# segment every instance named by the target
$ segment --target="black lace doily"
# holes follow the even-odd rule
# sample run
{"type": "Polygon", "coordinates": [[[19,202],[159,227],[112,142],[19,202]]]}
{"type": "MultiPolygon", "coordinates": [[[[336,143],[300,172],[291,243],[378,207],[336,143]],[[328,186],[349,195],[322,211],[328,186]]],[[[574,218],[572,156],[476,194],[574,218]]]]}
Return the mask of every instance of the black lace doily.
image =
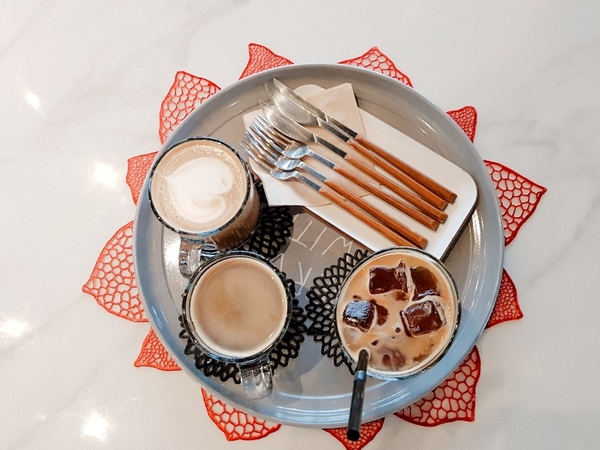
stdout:
{"type": "MultiPolygon", "coordinates": [[[[259,179],[254,181],[260,198],[260,210],[261,214],[257,228],[250,238],[238,248],[244,250],[256,253],[268,259],[272,259],[281,253],[288,243],[292,233],[293,219],[288,206],[269,207],[263,187],[259,179]]],[[[270,363],[273,370],[280,366],[286,367],[290,360],[297,357],[307,329],[305,325],[306,317],[304,310],[299,304],[295,294],[295,281],[286,278],[286,282],[292,294],[292,315],[288,329],[282,340],[270,355],[270,363]]],[[[195,346],[183,324],[181,316],[179,317],[181,330],[178,336],[186,341],[185,354],[194,358],[196,368],[207,376],[218,377],[222,382],[231,379],[237,384],[241,382],[238,368],[233,364],[224,363],[211,358],[195,346]]]]}
{"type": "Polygon", "coordinates": [[[353,254],[346,253],[339,258],[336,264],[325,268],[322,275],[313,279],[313,284],[307,293],[308,304],[306,306],[306,315],[312,322],[308,329],[307,334],[313,336],[314,340],[321,343],[321,354],[333,359],[335,367],[346,364],[352,373],[354,370],[353,363],[345,354],[337,331],[335,315],[335,301],[342,283],[354,267],[369,256],[368,251],[358,250],[353,254]]]}

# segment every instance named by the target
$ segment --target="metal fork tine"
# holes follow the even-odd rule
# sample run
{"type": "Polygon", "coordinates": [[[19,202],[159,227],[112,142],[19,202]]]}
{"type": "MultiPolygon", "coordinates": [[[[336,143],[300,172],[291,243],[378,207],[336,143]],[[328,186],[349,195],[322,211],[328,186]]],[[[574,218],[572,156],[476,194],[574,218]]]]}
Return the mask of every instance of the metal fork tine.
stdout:
{"type": "Polygon", "coordinates": [[[271,149],[275,153],[281,154],[285,151],[278,144],[267,135],[262,130],[252,126],[252,123],[250,127],[246,132],[253,138],[259,141],[267,147],[271,149]]]}
{"type": "Polygon", "coordinates": [[[246,139],[264,158],[268,159],[274,167],[279,156],[270,146],[262,141],[262,140],[252,133],[247,131],[244,135],[246,139]]]}
{"type": "Polygon", "coordinates": [[[263,152],[268,152],[269,156],[272,157],[274,166],[278,169],[286,171],[303,170],[314,177],[321,181],[325,181],[326,177],[311,167],[307,165],[299,158],[289,158],[285,153],[285,151],[266,136],[258,130],[253,128],[246,131],[244,136],[246,140],[250,142],[253,146],[261,148],[263,152]]]}
{"type": "Polygon", "coordinates": [[[248,130],[260,138],[260,140],[267,142],[269,146],[273,147],[277,151],[281,153],[284,151],[288,143],[281,140],[273,133],[267,128],[262,126],[253,121],[248,130]]]}
{"type": "Polygon", "coordinates": [[[276,169],[277,169],[276,163],[277,157],[270,148],[251,134],[247,132],[244,135],[246,142],[242,142],[247,153],[256,160],[258,159],[262,161],[264,169],[264,163],[268,166],[267,172],[276,169]]]}
{"type": "Polygon", "coordinates": [[[256,146],[256,143],[247,140],[239,143],[249,156],[259,167],[272,176],[277,179],[284,181],[294,178],[299,179],[312,188],[318,190],[319,186],[306,179],[297,171],[284,171],[274,166],[271,160],[267,159],[266,155],[261,152],[256,146]]]}
{"type": "Polygon", "coordinates": [[[298,142],[283,134],[272,125],[268,120],[261,116],[257,116],[257,117],[254,123],[255,127],[259,129],[271,137],[271,139],[277,142],[279,146],[285,149],[291,146],[297,147],[303,144],[298,142]]]}
{"type": "Polygon", "coordinates": [[[245,151],[252,160],[260,167],[267,172],[271,172],[271,169],[267,163],[262,160],[251,148],[246,142],[242,141],[240,144],[245,151]]]}

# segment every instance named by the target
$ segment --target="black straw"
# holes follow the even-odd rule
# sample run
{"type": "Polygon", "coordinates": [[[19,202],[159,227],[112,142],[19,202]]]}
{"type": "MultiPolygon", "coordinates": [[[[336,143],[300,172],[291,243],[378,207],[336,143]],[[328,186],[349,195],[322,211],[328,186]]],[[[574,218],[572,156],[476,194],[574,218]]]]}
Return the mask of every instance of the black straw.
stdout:
{"type": "Polygon", "coordinates": [[[351,441],[357,441],[360,437],[361,420],[364,397],[364,392],[366,381],[366,369],[368,364],[369,356],[368,352],[364,349],[362,349],[359,354],[359,358],[355,374],[354,381],[348,426],[347,429],[347,438],[351,441]]]}

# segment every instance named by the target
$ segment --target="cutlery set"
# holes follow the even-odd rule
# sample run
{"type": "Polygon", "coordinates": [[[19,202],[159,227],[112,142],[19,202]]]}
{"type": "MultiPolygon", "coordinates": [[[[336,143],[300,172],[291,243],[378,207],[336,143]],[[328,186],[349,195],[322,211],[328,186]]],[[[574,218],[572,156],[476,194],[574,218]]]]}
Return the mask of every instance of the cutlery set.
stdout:
{"type": "Polygon", "coordinates": [[[456,194],[421,172],[341,123],[309,102],[277,79],[273,79],[273,84],[264,84],[274,106],[260,102],[262,115],[257,116],[247,128],[241,145],[252,160],[273,177],[281,181],[296,180],[311,188],[379,233],[396,245],[416,247],[424,250],[428,243],[427,239],[365,199],[352,190],[318,170],[308,162],[314,160],[338,174],[345,180],[361,188],[432,231],[436,231],[446,220],[448,216],[444,209],[457,198],[456,194]],[[355,152],[349,153],[321,135],[328,133],[341,141],[355,152]],[[310,148],[308,144],[319,144],[333,154],[330,158],[310,148]],[[316,127],[327,133],[316,134],[307,127],[316,127]]]}

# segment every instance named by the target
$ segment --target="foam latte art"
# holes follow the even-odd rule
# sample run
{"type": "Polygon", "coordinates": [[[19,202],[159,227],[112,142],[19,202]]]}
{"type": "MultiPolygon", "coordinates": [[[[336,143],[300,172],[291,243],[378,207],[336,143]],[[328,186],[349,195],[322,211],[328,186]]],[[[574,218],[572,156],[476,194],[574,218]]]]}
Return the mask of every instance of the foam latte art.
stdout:
{"type": "Polygon", "coordinates": [[[231,207],[231,202],[227,202],[227,195],[234,187],[234,177],[229,167],[222,161],[213,157],[204,157],[187,162],[165,178],[168,194],[171,199],[173,207],[180,215],[184,214],[187,219],[198,224],[207,224],[217,220],[225,214],[227,207],[231,207]]]}
{"type": "Polygon", "coordinates": [[[247,175],[244,167],[236,154],[230,149],[218,142],[210,140],[192,139],[176,146],[163,156],[154,173],[151,188],[151,198],[159,216],[173,228],[190,233],[203,233],[218,229],[236,216],[245,202],[247,191],[247,175]]]}

